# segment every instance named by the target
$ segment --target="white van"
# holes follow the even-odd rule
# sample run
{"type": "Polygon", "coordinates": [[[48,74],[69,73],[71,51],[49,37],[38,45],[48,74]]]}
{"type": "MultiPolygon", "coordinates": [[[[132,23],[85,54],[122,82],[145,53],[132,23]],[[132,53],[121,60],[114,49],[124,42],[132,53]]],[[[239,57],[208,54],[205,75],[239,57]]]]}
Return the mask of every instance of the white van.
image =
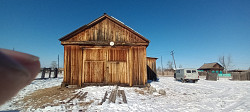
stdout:
{"type": "Polygon", "coordinates": [[[199,75],[197,69],[190,69],[184,68],[186,69],[176,69],[175,71],[174,78],[177,80],[181,80],[183,82],[190,82],[191,81],[195,83],[196,82],[199,80],[199,75]]]}

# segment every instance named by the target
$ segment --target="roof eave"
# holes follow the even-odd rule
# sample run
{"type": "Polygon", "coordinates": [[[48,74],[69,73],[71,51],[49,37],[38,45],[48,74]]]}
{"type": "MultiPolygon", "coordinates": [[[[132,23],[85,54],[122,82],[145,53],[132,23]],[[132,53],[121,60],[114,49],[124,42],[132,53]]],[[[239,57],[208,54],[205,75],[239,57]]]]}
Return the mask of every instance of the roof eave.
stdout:
{"type": "Polygon", "coordinates": [[[68,39],[79,33],[92,26],[96,24],[97,24],[98,21],[102,21],[103,19],[108,18],[118,24],[122,26],[123,27],[124,27],[138,36],[142,39],[149,43],[151,42],[143,36],[138,33],[129,27],[117,20],[111,17],[105,13],[103,13],[105,14],[100,17],[94,20],[86,25],[83,26],[64,36],[59,39],[61,41],[67,40],[68,39]]]}

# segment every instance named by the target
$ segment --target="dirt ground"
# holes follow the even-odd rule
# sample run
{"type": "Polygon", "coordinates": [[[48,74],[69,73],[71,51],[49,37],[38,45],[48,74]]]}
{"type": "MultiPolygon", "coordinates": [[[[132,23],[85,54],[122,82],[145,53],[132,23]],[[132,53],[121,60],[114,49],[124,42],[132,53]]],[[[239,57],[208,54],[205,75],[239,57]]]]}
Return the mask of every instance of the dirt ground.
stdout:
{"type": "MultiPolygon", "coordinates": [[[[71,88],[62,88],[58,86],[54,86],[56,87],[47,88],[38,90],[26,96],[22,99],[18,101],[13,105],[17,105],[15,106],[22,108],[21,110],[35,110],[38,108],[43,108],[49,106],[57,106],[63,104],[70,106],[72,104],[66,104],[67,100],[68,101],[75,96],[76,92],[74,91],[77,89],[71,88]]],[[[79,105],[86,106],[92,103],[90,102],[83,102],[79,105]]]]}

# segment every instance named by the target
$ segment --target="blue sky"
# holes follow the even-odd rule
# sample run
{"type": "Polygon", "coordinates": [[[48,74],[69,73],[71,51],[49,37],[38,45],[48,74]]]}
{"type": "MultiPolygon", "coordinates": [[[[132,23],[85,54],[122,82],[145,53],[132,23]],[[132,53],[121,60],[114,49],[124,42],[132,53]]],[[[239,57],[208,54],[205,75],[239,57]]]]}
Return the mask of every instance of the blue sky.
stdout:
{"type": "MultiPolygon", "coordinates": [[[[60,66],[63,67],[63,48],[58,39],[83,25],[88,23],[102,15],[105,11],[109,15],[118,19],[138,32],[151,41],[147,49],[147,55],[153,57],[163,57],[163,64],[165,67],[168,61],[173,61],[169,51],[174,50],[177,67],[181,64],[184,68],[199,68],[203,63],[218,62],[219,56],[226,56],[230,55],[232,59],[232,69],[248,69],[250,66],[250,0],[161,0],[91,0],[30,0],[0,0],[0,48],[13,49],[39,56],[42,67],[49,67],[52,61],[56,61],[58,53],[60,57],[60,66]]],[[[160,59],[158,59],[157,66],[160,66],[160,59]]]]}

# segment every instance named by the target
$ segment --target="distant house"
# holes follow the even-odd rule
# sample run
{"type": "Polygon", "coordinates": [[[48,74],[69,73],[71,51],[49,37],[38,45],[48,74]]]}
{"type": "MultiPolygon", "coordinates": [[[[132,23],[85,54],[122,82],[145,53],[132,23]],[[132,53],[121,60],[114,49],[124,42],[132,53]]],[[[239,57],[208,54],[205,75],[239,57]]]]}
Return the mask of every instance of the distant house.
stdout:
{"type": "Polygon", "coordinates": [[[204,71],[210,73],[222,73],[223,69],[224,71],[224,67],[222,67],[219,63],[205,63],[197,70],[202,71],[204,71]]]}

